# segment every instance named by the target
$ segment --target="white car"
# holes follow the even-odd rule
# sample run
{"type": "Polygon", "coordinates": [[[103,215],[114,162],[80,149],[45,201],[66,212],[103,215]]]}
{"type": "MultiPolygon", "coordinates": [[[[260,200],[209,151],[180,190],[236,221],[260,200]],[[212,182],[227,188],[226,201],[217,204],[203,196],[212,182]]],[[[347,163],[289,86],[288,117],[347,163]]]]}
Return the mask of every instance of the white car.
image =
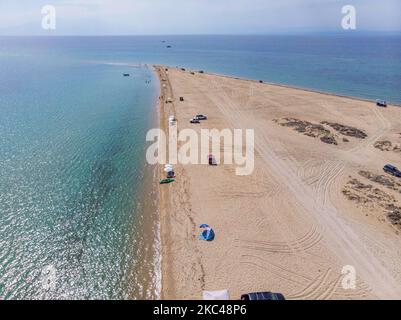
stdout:
{"type": "Polygon", "coordinates": [[[199,120],[206,120],[209,118],[205,115],[199,114],[195,116],[194,119],[199,120]]]}

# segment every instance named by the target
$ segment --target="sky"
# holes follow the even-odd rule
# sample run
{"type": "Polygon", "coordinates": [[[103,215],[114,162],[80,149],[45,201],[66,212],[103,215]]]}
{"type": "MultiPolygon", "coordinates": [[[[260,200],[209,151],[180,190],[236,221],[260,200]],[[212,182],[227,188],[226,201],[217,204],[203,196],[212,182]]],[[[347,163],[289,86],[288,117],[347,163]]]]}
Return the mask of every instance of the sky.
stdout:
{"type": "Polygon", "coordinates": [[[343,16],[341,9],[344,5],[353,5],[356,10],[356,31],[390,31],[401,32],[401,0],[240,0],[44,0],[0,0],[0,35],[143,35],[192,34],[257,34],[319,32],[331,32],[342,31],[341,24],[343,16]],[[56,10],[56,30],[43,30],[42,25],[43,15],[40,11],[44,5],[53,5],[56,10]]]}

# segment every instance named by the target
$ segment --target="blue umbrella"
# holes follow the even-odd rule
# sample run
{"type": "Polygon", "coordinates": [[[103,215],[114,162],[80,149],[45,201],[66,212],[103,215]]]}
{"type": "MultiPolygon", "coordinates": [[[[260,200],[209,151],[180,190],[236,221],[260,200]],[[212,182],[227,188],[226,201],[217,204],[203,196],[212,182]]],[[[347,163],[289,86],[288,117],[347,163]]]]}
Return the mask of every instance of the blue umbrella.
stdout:
{"type": "Polygon", "coordinates": [[[200,227],[201,229],[205,229],[201,234],[199,237],[199,240],[209,241],[213,241],[215,237],[215,235],[214,231],[210,226],[206,224],[202,224],[200,227]]]}

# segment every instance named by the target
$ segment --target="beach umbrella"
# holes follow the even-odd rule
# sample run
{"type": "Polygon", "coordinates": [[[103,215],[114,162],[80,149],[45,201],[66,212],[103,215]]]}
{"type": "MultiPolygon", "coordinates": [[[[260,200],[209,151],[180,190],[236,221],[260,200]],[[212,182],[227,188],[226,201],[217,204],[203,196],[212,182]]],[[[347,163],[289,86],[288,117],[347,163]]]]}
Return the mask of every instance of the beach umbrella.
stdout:
{"type": "Polygon", "coordinates": [[[199,240],[209,241],[213,241],[215,237],[215,235],[214,231],[210,226],[206,224],[203,224],[199,227],[202,229],[204,229],[199,237],[199,240]]]}

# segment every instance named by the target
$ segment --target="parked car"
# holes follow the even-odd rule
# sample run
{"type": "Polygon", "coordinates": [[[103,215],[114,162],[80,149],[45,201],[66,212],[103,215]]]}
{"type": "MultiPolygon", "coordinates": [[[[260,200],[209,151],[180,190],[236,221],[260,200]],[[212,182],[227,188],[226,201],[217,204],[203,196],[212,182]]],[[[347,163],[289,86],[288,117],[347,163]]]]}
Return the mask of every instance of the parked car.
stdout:
{"type": "Polygon", "coordinates": [[[206,115],[199,114],[195,116],[194,119],[201,120],[207,120],[208,119],[206,115]]]}
{"type": "Polygon", "coordinates": [[[380,107],[387,107],[387,102],[383,100],[376,100],[376,105],[380,107]]]}
{"type": "Polygon", "coordinates": [[[193,124],[200,124],[200,121],[198,119],[194,118],[190,120],[190,123],[193,124]]]}
{"type": "Polygon", "coordinates": [[[217,164],[215,157],[211,154],[209,155],[208,156],[208,162],[210,166],[216,166],[217,164]]]}
{"type": "Polygon", "coordinates": [[[177,122],[176,118],[174,116],[170,116],[169,119],[169,124],[170,126],[174,126],[177,122]]]}
{"type": "Polygon", "coordinates": [[[401,171],[399,170],[394,166],[387,164],[389,165],[385,165],[383,169],[385,172],[397,177],[400,177],[401,179],[401,171]]]}
{"type": "Polygon", "coordinates": [[[285,300],[285,298],[281,293],[263,292],[256,292],[258,293],[253,293],[245,294],[241,296],[241,300],[247,301],[252,300],[285,300]]]}

